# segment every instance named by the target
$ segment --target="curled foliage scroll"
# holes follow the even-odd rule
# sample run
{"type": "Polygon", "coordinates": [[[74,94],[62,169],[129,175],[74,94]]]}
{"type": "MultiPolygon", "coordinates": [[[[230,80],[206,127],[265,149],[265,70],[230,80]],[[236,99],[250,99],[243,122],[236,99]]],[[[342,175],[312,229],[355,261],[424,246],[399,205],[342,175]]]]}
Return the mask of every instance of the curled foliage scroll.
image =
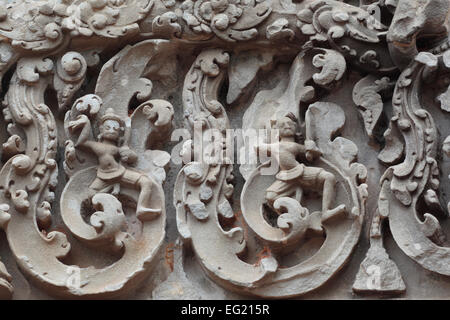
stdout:
{"type": "MultiPolygon", "coordinates": [[[[72,235],[98,250],[121,252],[120,258],[109,267],[101,269],[92,267],[80,268],[80,286],[72,286],[68,278],[68,269],[75,267],[62,262],[72,248],[65,233],[51,229],[51,204],[54,198],[53,189],[56,185],[57,166],[55,161],[57,137],[54,118],[43,100],[46,87],[50,85],[54,65],[51,59],[22,59],[12,79],[6,102],[5,118],[10,121],[9,131],[13,133],[16,126],[20,125],[25,134],[26,148],[23,154],[14,155],[2,169],[2,203],[9,203],[8,215],[12,215],[6,229],[11,248],[22,270],[30,275],[43,286],[55,294],[64,296],[107,297],[122,294],[132,289],[147,275],[164,238],[165,215],[163,191],[160,184],[166,176],[160,172],[171,156],[146,149],[148,136],[159,131],[168,133],[173,115],[173,109],[169,102],[161,100],[150,100],[142,104],[134,113],[147,115],[148,133],[137,138],[132,136],[135,114],[127,119],[128,103],[136,92],[129,91],[123,96],[124,100],[109,104],[107,110],[100,96],[91,94],[76,101],[72,109],[67,112],[65,123],[69,140],[66,141],[65,168],[70,178],[62,195],[60,207],[63,220],[72,235]],[[141,230],[137,235],[130,232],[124,211],[126,207],[135,208],[141,230]],[[105,167],[105,159],[112,159],[120,153],[121,161],[113,171],[105,167]],[[85,210],[90,217],[88,222],[84,221],[82,214],[85,210]],[[98,133],[102,136],[97,143],[92,135],[98,133]],[[92,153],[85,153],[82,147],[92,148],[92,153]],[[100,161],[98,165],[92,155],[96,155],[100,161]],[[133,149],[141,151],[136,158],[133,149]],[[20,234],[28,234],[24,240],[20,234]],[[99,181],[95,184],[96,174],[99,181]],[[152,164],[153,159],[159,165],[152,164]],[[34,246],[28,246],[30,240],[34,246]]],[[[166,51],[171,48],[164,43],[150,41],[124,51],[125,55],[139,57],[140,50],[166,51]]],[[[127,66],[126,62],[123,66],[111,70],[106,64],[98,81],[99,84],[127,66]]],[[[144,69],[154,55],[148,55],[141,60],[140,71],[144,69]]]]}
{"type": "MultiPolygon", "coordinates": [[[[320,286],[339,270],[357,242],[364,215],[367,186],[362,183],[367,175],[364,166],[354,163],[357,153],[357,147],[350,141],[343,138],[332,139],[345,124],[345,117],[339,106],[332,104],[318,103],[309,107],[306,121],[311,129],[308,131],[309,139],[316,141],[323,154],[320,162],[338,177],[340,192],[336,200],[344,202],[340,209],[313,213],[300,217],[301,205],[289,198],[280,198],[278,203],[287,209],[286,213],[278,217],[278,227],[271,227],[262,215],[263,201],[257,196],[248,194],[249,189],[261,191],[262,196],[270,178],[261,176],[259,168],[251,175],[243,189],[241,202],[244,225],[235,224],[236,218],[229,203],[233,190],[229,182],[232,177],[230,165],[209,165],[204,161],[197,160],[186,165],[181,171],[176,182],[174,203],[177,208],[177,219],[179,231],[185,240],[192,244],[201,264],[211,277],[229,289],[266,297],[289,297],[308,292],[320,286]],[[322,246],[314,256],[304,262],[289,268],[280,268],[276,257],[284,252],[280,248],[299,246],[307,230],[312,228],[321,233],[326,229],[326,239],[322,246]],[[251,229],[262,243],[266,245],[269,253],[258,261],[253,263],[240,258],[247,249],[246,228],[251,229]],[[333,127],[323,130],[320,123],[329,117],[338,115],[339,119],[333,127]],[[328,220],[339,214],[338,222],[328,223],[328,220]],[[233,226],[225,229],[223,219],[233,226]],[[336,249],[336,253],[330,256],[326,252],[336,249]],[[218,250],[222,251],[220,255],[213,254],[218,250]]],[[[191,68],[186,78],[183,91],[183,102],[188,123],[193,127],[197,126],[217,129],[223,133],[230,126],[223,108],[217,101],[217,91],[224,76],[224,68],[228,62],[228,54],[221,50],[208,50],[201,53],[191,68]]],[[[198,159],[203,159],[201,154],[198,159]]]]}
{"type": "Polygon", "coordinates": [[[437,217],[443,210],[437,195],[439,186],[439,167],[436,159],[439,146],[439,138],[436,125],[430,113],[425,109],[418,93],[422,90],[422,82],[428,77],[432,77],[443,60],[443,52],[436,55],[428,53],[421,53],[417,57],[415,62],[403,72],[397,84],[393,99],[394,111],[394,116],[391,120],[399,130],[405,145],[404,150],[404,161],[388,169],[381,183],[386,186],[386,192],[380,195],[380,202],[384,203],[381,214],[389,218],[391,231],[397,243],[404,252],[426,269],[446,275],[450,274],[446,262],[450,249],[442,246],[443,234],[437,217]],[[427,208],[421,219],[418,209],[420,201],[424,202],[427,208]]]}

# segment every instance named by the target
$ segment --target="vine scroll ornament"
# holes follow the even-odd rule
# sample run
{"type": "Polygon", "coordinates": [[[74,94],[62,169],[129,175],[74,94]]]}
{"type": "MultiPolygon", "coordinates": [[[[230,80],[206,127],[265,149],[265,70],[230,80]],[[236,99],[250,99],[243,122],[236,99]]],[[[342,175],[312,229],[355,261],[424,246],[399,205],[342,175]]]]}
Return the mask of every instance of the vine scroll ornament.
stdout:
{"type": "MultiPolygon", "coordinates": [[[[373,238],[371,250],[384,250],[381,246],[381,223],[383,219],[388,218],[391,231],[396,242],[407,255],[426,269],[445,275],[450,275],[446,261],[450,249],[443,246],[445,236],[436,217],[444,212],[438,196],[439,184],[439,168],[436,159],[439,146],[439,139],[436,125],[429,111],[424,108],[420,96],[423,83],[436,76],[439,68],[447,68],[446,53],[438,49],[434,53],[419,53],[412,64],[404,70],[398,81],[393,98],[394,115],[391,120],[392,134],[400,142],[390,146],[393,150],[385,149],[385,154],[401,154],[402,158],[392,157],[392,166],[386,171],[381,180],[381,190],[378,202],[378,210],[372,223],[371,238],[373,238]],[[422,217],[419,211],[420,206],[425,212],[422,217]]],[[[382,275],[392,282],[392,271],[385,267],[382,275]]],[[[401,291],[405,289],[401,282],[398,287],[392,287],[389,291],[401,291]]],[[[445,111],[445,105],[441,106],[445,111]]],[[[372,288],[378,290],[383,288],[372,288]]]]}
{"type": "MultiPolygon", "coordinates": [[[[384,134],[386,145],[379,155],[380,161],[390,166],[383,175],[380,181],[381,188],[376,213],[373,217],[370,232],[370,248],[357,276],[353,289],[357,292],[380,292],[397,293],[405,291],[405,285],[395,264],[390,260],[383,246],[383,221],[389,218],[389,226],[396,243],[407,255],[426,269],[445,275],[450,275],[447,265],[448,248],[443,246],[445,237],[437,217],[444,212],[439,197],[440,172],[437,157],[439,146],[439,135],[434,119],[422,100],[421,91],[426,83],[438,79],[438,75],[447,73],[448,65],[446,58],[448,46],[448,13],[450,2],[439,1],[421,1],[421,11],[416,11],[414,3],[400,0],[387,36],[393,61],[403,70],[396,84],[392,100],[393,112],[389,127],[384,134]],[[435,35],[438,45],[429,52],[419,52],[417,41],[424,34],[435,35]]],[[[445,93],[436,98],[441,104],[441,110],[446,111],[447,104],[445,93]]]]}
{"type": "MultiPolygon", "coordinates": [[[[261,167],[255,170],[244,187],[241,198],[242,214],[245,220],[244,225],[238,225],[230,204],[233,188],[229,183],[232,177],[230,164],[209,165],[203,161],[190,162],[181,171],[176,182],[174,202],[177,208],[178,229],[183,238],[192,244],[201,264],[211,277],[227,288],[264,297],[290,297],[311,291],[322,285],[342,267],[358,240],[365,209],[364,203],[367,196],[367,186],[363,183],[367,172],[363,165],[355,163],[357,148],[352,142],[344,138],[334,138],[345,122],[345,117],[340,107],[334,104],[317,103],[309,107],[306,118],[307,131],[307,147],[290,142],[280,142],[282,148],[292,149],[292,156],[280,153],[280,163],[288,163],[294,160],[298,148],[307,153],[310,160],[322,153],[319,163],[327,169],[309,167],[299,164],[293,169],[278,173],[277,178],[279,182],[268,188],[275,177],[260,176],[261,167]],[[326,238],[316,253],[305,261],[291,267],[281,267],[276,258],[299,246],[308,229],[321,234],[326,230],[326,238]],[[291,198],[292,194],[308,185],[323,194],[324,207],[310,214],[297,193],[297,199],[291,198]],[[269,252],[258,261],[244,261],[252,255],[246,253],[248,238],[248,227],[269,252]],[[269,205],[280,214],[276,226],[271,226],[264,216],[264,203],[268,200],[269,205]],[[327,120],[334,124],[323,130],[320,123],[327,120]],[[336,180],[339,185],[337,195],[333,197],[336,180]],[[289,175],[293,176],[290,181],[282,178],[289,175]],[[334,201],[340,204],[336,207],[331,207],[334,201]],[[219,247],[222,254],[215,255],[219,247]],[[266,201],[264,196],[266,188],[266,201]]],[[[224,109],[217,101],[217,91],[225,75],[224,71],[229,59],[227,53],[221,50],[208,50],[201,53],[187,75],[183,93],[183,100],[187,118],[193,126],[200,125],[205,128],[215,128],[224,134],[229,125],[224,109]]],[[[290,139],[295,133],[295,120],[281,116],[277,122],[280,128],[287,122],[286,137],[290,139]]]]}
{"type": "Polygon", "coordinates": [[[44,103],[44,91],[52,82],[54,65],[51,59],[21,59],[12,80],[6,98],[5,118],[12,123],[7,127],[10,133],[18,131],[16,125],[20,125],[24,133],[22,140],[27,142],[25,152],[11,157],[2,169],[2,203],[9,203],[9,208],[2,214],[11,216],[6,230],[11,249],[21,269],[41,285],[57,295],[72,297],[109,297],[127,292],[135,287],[149,272],[164,238],[165,217],[164,196],[161,185],[165,178],[164,170],[170,158],[169,154],[156,150],[146,150],[152,145],[150,139],[156,135],[163,139],[170,132],[173,110],[171,104],[163,100],[147,100],[151,92],[151,82],[141,77],[146,66],[154,55],[161,50],[170,51],[167,43],[149,41],[133,47],[127,47],[102,68],[97,84],[96,93],[79,98],[66,114],[65,127],[68,139],[65,144],[65,171],[70,178],[62,194],[60,204],[61,216],[70,234],[94,249],[117,254],[117,261],[104,268],[79,267],[79,281],[77,286],[68,280],[68,269],[77,267],[63,263],[63,258],[69,254],[71,246],[65,233],[51,230],[51,205],[54,196],[53,190],[57,183],[56,148],[57,139],[55,121],[49,109],[44,103]],[[134,61],[137,72],[128,77],[127,83],[103,82],[124,73],[130,60],[134,61]],[[143,103],[128,117],[128,105],[135,94],[143,103]],[[115,101],[102,98],[104,91],[113,90],[122,95],[115,101]],[[137,137],[136,128],[144,118],[147,124],[137,137]],[[141,50],[148,54],[137,61],[141,50]],[[119,68],[113,63],[124,63],[119,68]]]}

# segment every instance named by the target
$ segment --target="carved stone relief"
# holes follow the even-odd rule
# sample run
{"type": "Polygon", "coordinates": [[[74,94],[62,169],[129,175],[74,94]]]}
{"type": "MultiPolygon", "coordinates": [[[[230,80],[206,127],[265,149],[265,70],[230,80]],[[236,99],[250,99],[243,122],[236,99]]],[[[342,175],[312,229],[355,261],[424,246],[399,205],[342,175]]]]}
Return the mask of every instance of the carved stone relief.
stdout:
{"type": "Polygon", "coordinates": [[[0,76],[2,83],[0,218],[0,299],[81,298],[191,299],[260,297],[265,298],[350,298],[355,295],[402,295],[411,298],[444,297],[450,288],[448,225],[450,174],[450,132],[447,124],[450,108],[450,43],[448,39],[450,2],[446,0],[297,0],[17,0],[0,3],[0,76]],[[430,274],[423,292],[417,288],[419,274],[430,274]]]}

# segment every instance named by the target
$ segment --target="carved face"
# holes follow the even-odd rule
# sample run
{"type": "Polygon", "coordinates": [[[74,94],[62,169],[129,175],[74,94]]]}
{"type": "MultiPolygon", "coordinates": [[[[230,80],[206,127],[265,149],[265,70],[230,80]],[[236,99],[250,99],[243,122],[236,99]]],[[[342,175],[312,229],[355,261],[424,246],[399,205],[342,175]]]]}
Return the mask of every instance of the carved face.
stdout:
{"type": "Polygon", "coordinates": [[[102,136],[103,139],[105,139],[116,142],[119,139],[121,131],[121,127],[118,121],[112,120],[106,120],[100,127],[100,132],[102,136]]]}
{"type": "Polygon", "coordinates": [[[285,117],[282,118],[277,120],[276,129],[278,129],[281,137],[290,137],[294,136],[297,128],[297,126],[295,122],[289,118],[285,117]]]}

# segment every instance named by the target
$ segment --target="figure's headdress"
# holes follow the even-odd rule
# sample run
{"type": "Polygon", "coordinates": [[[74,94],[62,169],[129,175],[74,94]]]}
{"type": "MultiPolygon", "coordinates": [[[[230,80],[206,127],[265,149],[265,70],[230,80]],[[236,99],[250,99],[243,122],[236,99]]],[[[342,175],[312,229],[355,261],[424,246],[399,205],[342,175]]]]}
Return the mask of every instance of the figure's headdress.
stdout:
{"type": "Polygon", "coordinates": [[[121,128],[123,128],[125,127],[125,123],[123,119],[121,118],[116,114],[115,113],[113,108],[108,108],[105,113],[101,118],[100,120],[100,124],[102,124],[106,121],[109,120],[113,120],[118,122],[121,128]]]}
{"type": "Polygon", "coordinates": [[[304,137],[303,133],[304,127],[304,121],[303,123],[299,123],[299,120],[296,115],[292,112],[288,112],[283,115],[280,115],[277,121],[280,119],[284,118],[288,118],[290,120],[295,124],[297,133],[295,133],[296,141],[304,141],[304,137]]]}
{"type": "Polygon", "coordinates": [[[298,124],[298,120],[296,116],[295,117],[294,113],[290,112],[288,112],[284,117],[288,118],[297,124],[298,124]]]}

